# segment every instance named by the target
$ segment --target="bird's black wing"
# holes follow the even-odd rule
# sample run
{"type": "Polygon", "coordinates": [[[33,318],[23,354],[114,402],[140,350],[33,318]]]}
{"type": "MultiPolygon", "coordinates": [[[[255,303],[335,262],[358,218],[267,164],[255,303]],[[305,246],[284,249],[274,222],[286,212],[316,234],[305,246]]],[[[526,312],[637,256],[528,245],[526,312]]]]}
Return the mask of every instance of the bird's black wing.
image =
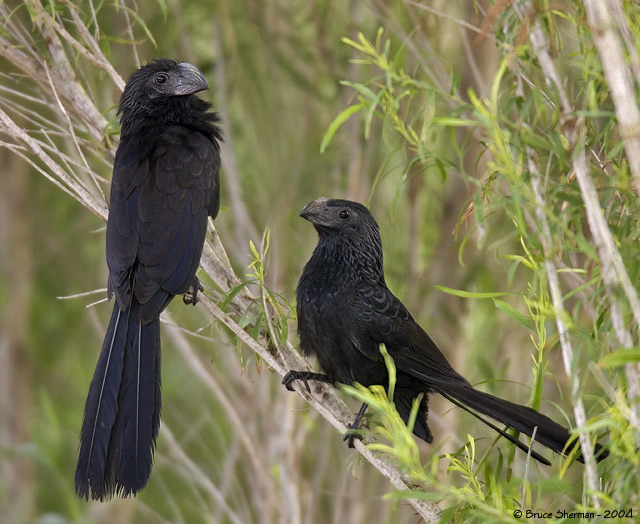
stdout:
{"type": "Polygon", "coordinates": [[[120,309],[124,310],[128,308],[131,300],[131,274],[136,261],[139,241],[137,228],[138,206],[140,187],[150,178],[150,171],[148,159],[141,156],[141,147],[140,140],[135,137],[122,141],[116,153],[110,196],[110,210],[107,224],[106,241],[106,255],[109,272],[108,286],[110,295],[115,294],[120,309]]]}
{"type": "Polygon", "coordinates": [[[110,270],[110,289],[115,292],[121,307],[128,302],[132,279],[134,292],[141,305],[140,313],[143,324],[156,318],[173,295],[185,293],[191,285],[200,260],[207,223],[207,215],[215,216],[219,208],[219,174],[220,160],[218,146],[201,133],[181,126],[163,128],[152,142],[155,148],[140,161],[140,150],[145,146],[134,138],[119,148],[115,163],[111,197],[113,227],[107,227],[107,259],[110,270]]]}
{"type": "Polygon", "coordinates": [[[394,296],[388,288],[380,285],[360,284],[353,296],[353,303],[350,308],[354,319],[351,330],[350,337],[354,346],[370,359],[381,359],[379,344],[384,343],[389,353],[393,357],[398,370],[413,375],[432,385],[468,382],[454,370],[437,346],[413,318],[401,301],[394,296]]]}

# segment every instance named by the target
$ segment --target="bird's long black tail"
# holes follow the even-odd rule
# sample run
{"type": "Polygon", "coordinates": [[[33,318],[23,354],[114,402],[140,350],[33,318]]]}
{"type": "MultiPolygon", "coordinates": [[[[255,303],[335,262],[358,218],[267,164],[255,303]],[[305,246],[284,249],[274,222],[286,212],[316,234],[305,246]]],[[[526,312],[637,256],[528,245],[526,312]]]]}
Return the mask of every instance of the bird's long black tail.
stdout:
{"type": "Polygon", "coordinates": [[[76,492],[80,497],[103,500],[110,497],[115,493],[124,496],[136,493],[146,485],[151,471],[155,441],[159,428],[161,403],[160,386],[160,324],[158,318],[144,327],[137,318],[140,306],[134,296],[128,310],[123,311],[115,304],[96,369],[90,386],[85,408],[75,480],[76,492]]]}
{"type": "MultiPolygon", "coordinates": [[[[536,426],[535,441],[556,452],[568,454],[579,444],[578,439],[573,439],[570,444],[571,436],[567,429],[549,418],[529,407],[517,404],[477,390],[467,384],[463,384],[454,387],[438,389],[439,393],[449,400],[471,413],[479,419],[503,434],[503,432],[478,415],[478,413],[488,416],[514,429],[531,437],[536,426]]],[[[597,460],[603,460],[607,455],[600,445],[596,444],[595,451],[597,460]]],[[[582,462],[584,461],[579,451],[576,459],[582,462]]],[[[546,462],[543,458],[542,462],[546,462]]]]}

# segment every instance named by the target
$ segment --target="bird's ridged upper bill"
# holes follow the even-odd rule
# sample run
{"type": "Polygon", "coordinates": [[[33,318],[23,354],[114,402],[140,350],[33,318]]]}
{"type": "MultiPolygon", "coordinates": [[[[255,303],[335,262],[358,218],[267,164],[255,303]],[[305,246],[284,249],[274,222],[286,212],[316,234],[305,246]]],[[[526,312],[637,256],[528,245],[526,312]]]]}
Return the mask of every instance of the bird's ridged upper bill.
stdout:
{"type": "Polygon", "coordinates": [[[320,210],[329,199],[325,197],[319,197],[307,204],[300,212],[300,216],[311,222],[313,222],[312,218],[315,212],[316,213],[320,210]]]}
{"type": "Polygon", "coordinates": [[[189,63],[182,62],[178,64],[179,76],[174,93],[176,95],[190,95],[208,89],[209,87],[208,83],[203,73],[195,66],[189,63]]]}

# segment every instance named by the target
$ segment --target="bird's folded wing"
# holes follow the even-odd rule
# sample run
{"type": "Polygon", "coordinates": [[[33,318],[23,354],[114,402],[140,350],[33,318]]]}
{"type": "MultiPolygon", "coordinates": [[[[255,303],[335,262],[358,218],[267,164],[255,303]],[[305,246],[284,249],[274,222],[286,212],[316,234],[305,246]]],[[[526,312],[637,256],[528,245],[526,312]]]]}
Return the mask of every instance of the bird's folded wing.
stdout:
{"type": "Polygon", "coordinates": [[[217,214],[219,203],[219,159],[217,146],[200,133],[178,126],[164,129],[156,141],[155,150],[147,155],[140,155],[144,145],[132,140],[119,149],[115,164],[111,196],[112,219],[107,231],[107,257],[110,270],[110,286],[122,302],[127,303],[130,294],[131,268],[135,265],[135,292],[141,304],[148,304],[155,310],[145,312],[145,316],[154,317],[165,307],[167,296],[185,293],[191,284],[200,259],[209,214],[217,214]],[[137,161],[141,156],[152,160],[137,161]]]}
{"type": "Polygon", "coordinates": [[[437,346],[424,330],[420,327],[403,304],[385,286],[360,285],[358,289],[358,295],[353,299],[358,301],[357,307],[352,307],[354,319],[351,338],[354,345],[369,358],[374,360],[381,358],[379,344],[384,343],[398,370],[419,378],[432,385],[458,383],[467,383],[465,379],[454,370],[437,346]]]}

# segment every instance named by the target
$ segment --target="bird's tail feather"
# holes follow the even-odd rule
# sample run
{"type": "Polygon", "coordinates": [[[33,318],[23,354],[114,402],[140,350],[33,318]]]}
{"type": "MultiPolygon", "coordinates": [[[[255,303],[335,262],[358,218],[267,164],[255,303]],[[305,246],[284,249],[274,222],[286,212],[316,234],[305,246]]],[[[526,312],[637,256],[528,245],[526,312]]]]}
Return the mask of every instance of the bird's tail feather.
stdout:
{"type": "MultiPolygon", "coordinates": [[[[477,390],[467,384],[462,384],[457,387],[450,387],[445,391],[439,391],[443,396],[459,406],[464,408],[486,424],[500,432],[505,437],[505,433],[494,426],[482,417],[478,413],[488,416],[514,429],[531,437],[536,426],[535,441],[558,453],[569,454],[578,444],[578,439],[573,439],[566,428],[540,413],[529,407],[514,403],[477,390]]],[[[596,444],[596,460],[602,460],[608,454],[596,444]]],[[[531,455],[542,463],[548,462],[544,459],[540,460],[539,456],[531,455]]],[[[583,463],[582,455],[578,453],[577,459],[583,463]]]]}
{"type": "Polygon", "coordinates": [[[101,493],[104,480],[104,472],[107,465],[107,454],[111,430],[118,411],[118,393],[121,380],[126,342],[129,312],[120,310],[116,303],[114,308],[86,401],[80,440],[80,447],[75,479],[77,495],[88,499],[90,489],[95,496],[101,493]]]}
{"type": "MultiPolygon", "coordinates": [[[[429,443],[433,443],[433,436],[430,430],[427,422],[428,410],[427,396],[426,395],[421,399],[420,404],[413,428],[413,432],[415,435],[429,443]]],[[[415,396],[412,392],[408,392],[402,389],[397,389],[395,399],[395,406],[402,419],[407,423],[410,417],[413,403],[415,396]]]]}
{"type": "Polygon", "coordinates": [[[112,431],[110,451],[116,458],[110,462],[109,479],[114,479],[113,489],[123,496],[138,493],[146,484],[150,475],[156,438],[159,430],[161,405],[160,353],[160,321],[156,320],[143,327],[137,320],[136,325],[130,327],[136,335],[130,338],[131,347],[125,353],[123,374],[119,397],[119,410],[112,431]]]}
{"type": "MultiPolygon", "coordinates": [[[[468,412],[501,435],[501,436],[509,441],[526,453],[530,453],[534,459],[546,465],[552,465],[549,461],[528,446],[524,444],[518,439],[497,426],[474,411],[450,396],[443,394],[445,398],[463,410],[468,412]]],[[[537,429],[536,434],[537,436],[537,429]]]]}
{"type": "Polygon", "coordinates": [[[123,496],[134,494],[144,487],[150,474],[154,448],[160,420],[160,353],[159,320],[154,321],[145,326],[141,326],[138,316],[140,306],[134,296],[128,310],[124,311],[115,305],[86,402],[76,474],[76,492],[80,497],[104,500],[117,492],[123,496]]]}

